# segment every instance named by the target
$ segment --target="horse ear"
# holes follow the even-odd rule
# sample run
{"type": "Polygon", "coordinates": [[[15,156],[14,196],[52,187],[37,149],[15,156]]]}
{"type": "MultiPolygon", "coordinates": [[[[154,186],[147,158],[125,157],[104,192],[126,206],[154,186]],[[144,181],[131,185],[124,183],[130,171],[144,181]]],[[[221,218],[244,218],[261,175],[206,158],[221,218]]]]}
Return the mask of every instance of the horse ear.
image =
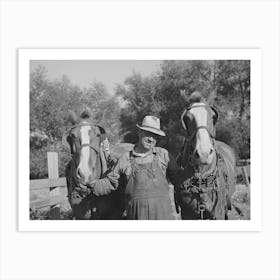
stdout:
{"type": "Polygon", "coordinates": [[[107,136],[106,135],[106,131],[103,127],[98,125],[99,131],[100,129],[101,137],[101,141],[104,141],[105,140],[107,136]]]}
{"type": "Polygon", "coordinates": [[[82,111],[80,115],[81,118],[84,119],[88,119],[92,117],[92,113],[89,107],[85,107],[82,111]]]}
{"type": "Polygon", "coordinates": [[[183,129],[187,131],[188,134],[187,127],[185,123],[184,118],[187,112],[187,111],[185,108],[184,111],[181,116],[181,122],[183,128],[185,128],[183,129]]]}
{"type": "Polygon", "coordinates": [[[180,95],[185,102],[186,103],[188,103],[188,96],[185,89],[183,91],[181,88],[180,93],[180,95]]]}
{"type": "Polygon", "coordinates": [[[64,133],[62,137],[62,142],[63,146],[68,147],[70,146],[71,154],[75,153],[74,152],[73,144],[71,140],[71,137],[69,135],[69,131],[68,131],[64,132],[64,133]]]}
{"type": "Polygon", "coordinates": [[[213,118],[213,122],[215,126],[219,118],[219,114],[217,110],[214,106],[211,106],[211,108],[214,113],[213,118]]]}
{"type": "Polygon", "coordinates": [[[76,114],[73,110],[68,110],[68,121],[70,121],[72,125],[76,124],[78,119],[77,115],[76,114]]]}

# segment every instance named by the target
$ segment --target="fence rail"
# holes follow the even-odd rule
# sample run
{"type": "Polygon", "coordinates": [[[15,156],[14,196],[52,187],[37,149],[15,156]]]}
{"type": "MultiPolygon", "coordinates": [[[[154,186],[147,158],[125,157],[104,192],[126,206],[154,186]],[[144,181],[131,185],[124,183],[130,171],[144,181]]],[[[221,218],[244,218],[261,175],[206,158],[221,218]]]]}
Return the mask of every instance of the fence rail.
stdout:
{"type": "Polygon", "coordinates": [[[62,178],[52,179],[41,179],[31,180],[30,183],[30,189],[33,190],[39,190],[48,188],[53,187],[66,187],[66,178],[64,177],[60,177],[62,178]]]}
{"type": "Polygon", "coordinates": [[[44,197],[34,200],[30,199],[30,209],[34,210],[42,208],[49,207],[50,213],[50,219],[60,219],[60,210],[61,204],[67,202],[66,190],[63,195],[60,189],[66,188],[66,177],[59,178],[58,165],[58,154],[55,152],[47,152],[48,165],[48,179],[44,179],[30,180],[30,192],[37,192],[47,191],[48,195],[44,194],[44,197]]]}

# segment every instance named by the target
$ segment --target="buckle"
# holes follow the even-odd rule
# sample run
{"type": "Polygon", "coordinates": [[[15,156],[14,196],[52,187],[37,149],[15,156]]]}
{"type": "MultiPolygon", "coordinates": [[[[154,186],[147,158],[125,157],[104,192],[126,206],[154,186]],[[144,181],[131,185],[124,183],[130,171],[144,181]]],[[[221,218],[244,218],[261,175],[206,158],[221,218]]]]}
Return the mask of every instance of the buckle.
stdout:
{"type": "Polygon", "coordinates": [[[204,217],[203,212],[204,212],[206,208],[204,204],[200,204],[198,207],[200,212],[200,219],[202,220],[204,219],[203,215],[204,217]]]}
{"type": "Polygon", "coordinates": [[[204,204],[200,204],[198,207],[200,212],[204,212],[206,208],[204,204]]]}

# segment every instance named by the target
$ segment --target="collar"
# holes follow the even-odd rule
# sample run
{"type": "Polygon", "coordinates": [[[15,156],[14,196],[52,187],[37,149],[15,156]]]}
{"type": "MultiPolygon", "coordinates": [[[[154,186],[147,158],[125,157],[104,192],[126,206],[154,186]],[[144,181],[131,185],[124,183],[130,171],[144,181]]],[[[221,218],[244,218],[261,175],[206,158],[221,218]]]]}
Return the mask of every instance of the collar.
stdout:
{"type": "Polygon", "coordinates": [[[152,147],[154,148],[152,150],[145,153],[139,153],[135,152],[135,147],[132,151],[132,155],[136,157],[143,157],[141,158],[148,156],[152,154],[156,154],[157,152],[156,147],[152,147]]]}

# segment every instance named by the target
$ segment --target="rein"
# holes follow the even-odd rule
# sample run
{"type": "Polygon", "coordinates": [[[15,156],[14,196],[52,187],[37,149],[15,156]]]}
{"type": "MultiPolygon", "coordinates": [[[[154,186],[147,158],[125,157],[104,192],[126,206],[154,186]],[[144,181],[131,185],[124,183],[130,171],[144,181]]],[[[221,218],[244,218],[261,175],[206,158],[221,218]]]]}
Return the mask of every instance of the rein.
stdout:
{"type": "Polygon", "coordinates": [[[207,202],[206,200],[201,197],[209,192],[209,188],[211,188],[210,193],[211,191],[211,199],[213,203],[214,201],[213,207],[210,213],[211,216],[214,212],[218,201],[218,189],[219,191],[218,178],[219,173],[218,170],[218,155],[216,161],[214,168],[208,175],[204,177],[203,178],[201,173],[197,172],[195,172],[195,169],[193,165],[194,175],[188,179],[183,183],[184,187],[189,192],[196,198],[197,202],[197,208],[199,212],[200,218],[200,219],[204,219],[204,213],[206,209],[205,202],[207,202]]]}
{"type": "Polygon", "coordinates": [[[211,139],[214,139],[215,135],[214,137],[214,133],[213,133],[209,130],[207,126],[198,126],[194,132],[193,132],[189,138],[190,138],[190,141],[193,139],[196,134],[197,134],[198,130],[203,129],[205,129],[208,133],[211,139]]]}

